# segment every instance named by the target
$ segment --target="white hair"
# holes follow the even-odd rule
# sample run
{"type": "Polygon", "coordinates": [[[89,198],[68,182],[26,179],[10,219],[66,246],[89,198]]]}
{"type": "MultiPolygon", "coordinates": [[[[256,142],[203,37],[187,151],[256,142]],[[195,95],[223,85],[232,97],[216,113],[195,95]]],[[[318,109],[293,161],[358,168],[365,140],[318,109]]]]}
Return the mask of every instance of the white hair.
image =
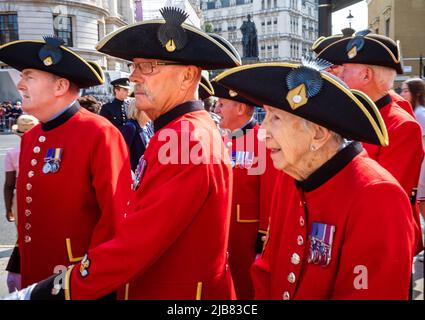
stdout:
{"type": "Polygon", "coordinates": [[[379,89],[381,91],[387,92],[392,88],[397,74],[396,70],[393,69],[388,67],[372,65],[367,66],[369,67],[373,70],[374,76],[374,81],[376,85],[379,89]]]}
{"type": "MultiPolygon", "coordinates": [[[[336,142],[338,146],[342,147],[345,144],[346,140],[339,134],[325,127],[330,132],[331,136],[332,139],[336,142]]],[[[303,120],[302,122],[306,130],[311,130],[314,123],[310,121],[303,118],[301,119],[303,120]]]]}

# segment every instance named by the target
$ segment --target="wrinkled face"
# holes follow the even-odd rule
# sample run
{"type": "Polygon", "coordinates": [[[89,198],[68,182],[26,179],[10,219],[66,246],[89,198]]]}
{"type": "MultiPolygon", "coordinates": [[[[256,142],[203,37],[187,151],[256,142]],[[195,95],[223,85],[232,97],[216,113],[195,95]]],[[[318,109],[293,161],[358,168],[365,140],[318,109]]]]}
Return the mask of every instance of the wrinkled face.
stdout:
{"type": "Polygon", "coordinates": [[[215,105],[214,112],[220,116],[220,127],[223,129],[228,129],[232,131],[236,129],[235,125],[239,116],[238,113],[238,106],[240,103],[235,101],[221,98],[219,98],[215,105]]]}
{"type": "Polygon", "coordinates": [[[128,98],[129,94],[129,89],[124,88],[120,87],[117,87],[113,90],[115,90],[115,97],[118,99],[123,101],[128,98]]]}
{"type": "Polygon", "coordinates": [[[20,91],[23,98],[22,104],[22,108],[27,114],[35,115],[40,114],[40,110],[48,108],[56,98],[54,94],[54,84],[58,78],[51,74],[46,72],[34,69],[24,69],[21,74],[21,78],[17,85],[18,90],[20,91]]]}
{"type": "Polygon", "coordinates": [[[159,62],[165,62],[160,60],[154,59],[136,58],[132,60],[135,67],[130,77],[130,81],[134,82],[134,90],[136,102],[136,107],[146,113],[150,119],[154,120],[167,111],[164,109],[172,103],[179,90],[179,84],[181,83],[182,71],[185,66],[177,65],[158,65],[153,68],[150,73],[146,74],[146,63],[158,61],[159,62]]]}
{"type": "Polygon", "coordinates": [[[350,89],[364,90],[364,85],[362,81],[364,72],[366,67],[360,64],[356,64],[344,63],[346,64],[335,66],[330,67],[327,71],[338,77],[345,82],[350,89]]]}
{"type": "Polygon", "coordinates": [[[312,138],[312,134],[303,119],[282,110],[268,106],[263,106],[266,112],[266,116],[261,126],[261,128],[266,130],[266,147],[271,150],[271,158],[276,169],[281,170],[296,178],[293,173],[298,172],[304,157],[309,151],[312,138]]]}
{"type": "Polygon", "coordinates": [[[413,103],[412,98],[412,97],[411,93],[407,84],[403,83],[401,88],[401,92],[400,95],[405,99],[411,103],[413,103]]]}

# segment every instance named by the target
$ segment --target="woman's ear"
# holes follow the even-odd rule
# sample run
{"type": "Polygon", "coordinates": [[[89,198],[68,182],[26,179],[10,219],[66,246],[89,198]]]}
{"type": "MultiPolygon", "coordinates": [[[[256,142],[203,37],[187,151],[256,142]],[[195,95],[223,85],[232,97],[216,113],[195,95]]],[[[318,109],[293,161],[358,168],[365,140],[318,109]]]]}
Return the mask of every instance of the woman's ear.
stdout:
{"type": "Polygon", "coordinates": [[[312,141],[310,147],[311,151],[314,151],[319,149],[329,140],[331,136],[331,131],[326,128],[316,124],[313,124],[313,134],[312,141]]]}

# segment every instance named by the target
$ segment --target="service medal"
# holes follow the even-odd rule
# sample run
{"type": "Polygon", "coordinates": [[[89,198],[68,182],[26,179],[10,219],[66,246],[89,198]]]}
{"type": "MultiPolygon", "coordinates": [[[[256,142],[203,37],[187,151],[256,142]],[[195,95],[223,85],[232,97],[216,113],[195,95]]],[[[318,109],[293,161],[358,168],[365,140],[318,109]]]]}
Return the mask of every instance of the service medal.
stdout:
{"type": "Polygon", "coordinates": [[[308,263],[317,264],[325,267],[329,265],[331,259],[331,255],[333,240],[334,238],[335,226],[316,222],[314,222],[312,226],[310,237],[310,250],[309,254],[308,263]]]}
{"type": "Polygon", "coordinates": [[[47,162],[43,165],[42,172],[45,174],[49,173],[51,170],[51,166],[49,162],[47,162]]]}

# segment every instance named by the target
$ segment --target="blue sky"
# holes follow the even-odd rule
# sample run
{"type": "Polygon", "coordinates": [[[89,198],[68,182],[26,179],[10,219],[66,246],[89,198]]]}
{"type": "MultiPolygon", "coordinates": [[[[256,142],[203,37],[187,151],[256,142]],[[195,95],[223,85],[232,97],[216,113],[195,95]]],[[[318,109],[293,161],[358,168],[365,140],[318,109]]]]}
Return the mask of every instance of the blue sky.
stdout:
{"type": "Polygon", "coordinates": [[[367,29],[368,25],[368,13],[367,4],[364,0],[356,4],[335,12],[332,15],[332,34],[337,34],[341,33],[341,29],[348,27],[348,21],[346,18],[349,14],[349,10],[351,10],[351,13],[354,18],[352,24],[352,28],[358,31],[362,30],[367,29]]]}

